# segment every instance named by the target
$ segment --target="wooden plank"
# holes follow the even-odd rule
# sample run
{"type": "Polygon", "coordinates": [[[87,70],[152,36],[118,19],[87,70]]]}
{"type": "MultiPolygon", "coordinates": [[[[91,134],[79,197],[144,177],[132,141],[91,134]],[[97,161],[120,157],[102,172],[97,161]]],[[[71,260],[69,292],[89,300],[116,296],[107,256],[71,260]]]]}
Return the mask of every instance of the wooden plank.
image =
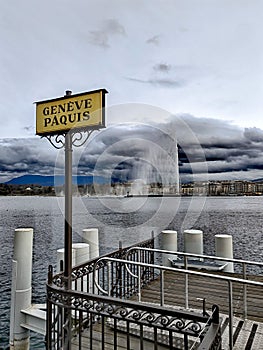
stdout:
{"type": "MultiPolygon", "coordinates": [[[[101,350],[101,338],[102,340],[101,325],[99,324],[94,326],[93,334],[92,339],[92,350],[101,350]]],[[[104,343],[105,350],[110,350],[114,349],[114,333],[111,327],[105,326],[104,336],[105,340],[105,345],[104,343]]],[[[117,350],[127,349],[127,333],[120,331],[117,337],[117,350]]],[[[130,341],[130,350],[136,350],[140,349],[140,338],[131,334],[129,335],[130,341]]],[[[90,341],[89,332],[87,331],[82,334],[82,344],[81,342],[82,349],[90,349],[90,341]]],[[[154,350],[154,342],[152,341],[144,340],[143,345],[144,350],[154,350]]],[[[72,342],[72,350],[79,350],[79,341],[77,337],[72,342]]],[[[167,350],[169,346],[159,344],[158,345],[158,350],[167,350]]]]}
{"type": "MultiPolygon", "coordinates": [[[[228,319],[228,283],[224,281],[216,280],[210,278],[195,276],[188,276],[189,308],[202,311],[203,304],[201,298],[206,298],[206,311],[210,311],[213,304],[218,304],[221,314],[224,314],[222,331],[224,338],[224,346],[228,345],[229,322],[228,319]]],[[[234,349],[256,349],[263,339],[262,324],[257,324],[253,321],[263,321],[263,297],[262,288],[255,286],[249,286],[247,289],[247,296],[248,316],[252,321],[242,321],[235,317],[234,322],[235,345],[234,349]]],[[[177,272],[165,272],[164,279],[164,301],[166,307],[175,307],[184,309],[185,305],[185,275],[177,272]]],[[[102,330],[104,333],[104,344],[105,350],[114,349],[114,333],[112,328],[105,323],[104,331],[100,324],[94,325],[92,335],[92,350],[101,350],[102,330]]],[[[160,304],[160,280],[158,278],[142,289],[141,294],[141,301],[157,304],[160,304]]],[[[233,283],[233,307],[234,315],[239,317],[243,315],[243,287],[241,284],[233,283]]],[[[127,333],[119,331],[117,333],[117,349],[122,350],[127,349],[127,333]]],[[[132,334],[128,330],[130,341],[130,350],[136,350],[140,349],[140,338],[132,334]]],[[[87,329],[82,335],[82,343],[81,345],[83,350],[90,349],[90,333],[87,329]]],[[[143,350],[157,349],[153,341],[143,340],[143,350]]],[[[77,337],[72,343],[72,350],[79,349],[77,337]]],[[[225,275],[242,278],[241,274],[225,274],[220,272],[213,274],[225,275]]],[[[250,279],[263,282],[263,276],[254,276],[250,279]]],[[[163,350],[167,349],[166,345],[162,345],[158,343],[158,349],[163,350]]],[[[138,297],[134,296],[130,299],[138,302],[138,297]]]]}
{"type": "MultiPolygon", "coordinates": [[[[225,281],[217,280],[200,276],[188,276],[189,307],[202,309],[202,302],[196,299],[205,297],[207,308],[211,308],[212,304],[218,304],[221,312],[228,313],[228,286],[225,281]]],[[[177,272],[169,272],[171,271],[165,273],[164,282],[164,298],[165,304],[177,305],[183,307],[185,306],[185,275],[177,272]]],[[[259,321],[263,321],[263,291],[261,287],[255,286],[248,286],[247,291],[247,298],[248,314],[249,318],[259,321]]],[[[160,302],[160,280],[158,278],[142,290],[142,301],[158,303],[160,302]]],[[[238,316],[243,315],[243,286],[237,283],[233,283],[233,306],[234,314],[238,316]]],[[[228,275],[234,277],[243,277],[239,274],[212,273],[215,275],[228,275]]],[[[253,278],[248,278],[258,281],[263,281],[263,276],[253,276],[253,278]]]]}

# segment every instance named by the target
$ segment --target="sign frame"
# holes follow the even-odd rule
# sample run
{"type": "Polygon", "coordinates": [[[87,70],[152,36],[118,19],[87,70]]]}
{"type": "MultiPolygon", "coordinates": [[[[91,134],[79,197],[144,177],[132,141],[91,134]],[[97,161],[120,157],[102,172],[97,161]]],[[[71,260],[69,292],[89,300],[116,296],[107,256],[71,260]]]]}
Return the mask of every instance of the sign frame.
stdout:
{"type": "Polygon", "coordinates": [[[108,91],[104,88],[102,89],[94,90],[75,94],[67,95],[61,97],[35,102],[36,106],[36,135],[43,137],[46,136],[59,135],[64,134],[70,131],[77,132],[102,129],[106,127],[105,122],[105,96],[108,91]],[[83,107],[81,111],[86,117],[87,121],[69,123],[65,124],[68,119],[66,114],[61,116],[56,117],[55,113],[49,113],[56,110],[56,103],[58,103],[61,102],[60,106],[67,103],[71,103],[70,113],[78,114],[80,117],[80,106],[83,107]],[[54,130],[50,125],[45,132],[44,128],[44,119],[52,121],[51,116],[53,116],[53,125],[55,119],[56,121],[54,130]],[[91,100],[91,95],[97,99],[95,109],[91,108],[93,107],[88,100],[91,100]],[[84,107],[83,105],[83,101],[79,102],[75,102],[82,98],[80,97],[88,97],[84,102],[84,107]],[[44,115],[44,110],[46,106],[48,114],[44,115]],[[95,122],[89,124],[90,119],[95,119],[95,122]],[[63,117],[64,123],[59,123],[61,117],[63,117]],[[79,108],[72,109],[77,106],[79,108]],[[94,114],[96,118],[93,118],[94,114]],[[54,109],[51,107],[54,106],[54,109]]]}

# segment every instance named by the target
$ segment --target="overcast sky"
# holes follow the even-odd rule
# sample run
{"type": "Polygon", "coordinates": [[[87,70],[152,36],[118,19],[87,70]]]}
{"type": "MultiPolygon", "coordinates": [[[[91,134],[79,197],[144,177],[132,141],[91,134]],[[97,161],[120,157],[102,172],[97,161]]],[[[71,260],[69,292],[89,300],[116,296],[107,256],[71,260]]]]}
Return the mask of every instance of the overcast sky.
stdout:
{"type": "Polygon", "coordinates": [[[263,61],[262,22],[263,4],[261,0],[92,0],[64,0],[28,1],[12,0],[0,2],[0,37],[1,45],[0,68],[0,91],[1,95],[0,112],[0,134],[1,180],[22,172],[51,173],[56,153],[46,142],[35,136],[35,101],[62,96],[65,90],[70,89],[75,93],[102,88],[108,89],[107,106],[131,103],[140,103],[166,110],[161,121],[159,113],[150,113],[146,116],[135,113],[108,113],[107,126],[115,125],[115,130],[119,130],[117,124],[145,122],[149,125],[170,125],[175,118],[182,118],[199,138],[212,173],[224,178],[225,171],[231,177],[260,177],[263,127],[262,117],[263,103],[263,61]]]}

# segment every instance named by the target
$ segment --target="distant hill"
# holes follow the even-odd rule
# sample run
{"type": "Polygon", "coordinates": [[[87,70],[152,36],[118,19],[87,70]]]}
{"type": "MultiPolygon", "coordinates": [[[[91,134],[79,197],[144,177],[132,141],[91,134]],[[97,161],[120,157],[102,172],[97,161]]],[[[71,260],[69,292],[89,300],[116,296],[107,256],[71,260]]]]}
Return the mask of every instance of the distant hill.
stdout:
{"type": "MultiPolygon", "coordinates": [[[[17,185],[29,185],[50,186],[60,186],[64,184],[64,176],[62,175],[53,176],[31,175],[22,175],[24,176],[17,177],[12,179],[7,182],[6,183],[6,184],[17,185]]],[[[98,176],[73,176],[72,179],[73,184],[84,185],[92,184],[93,183],[100,184],[104,184],[108,183],[108,179],[98,176]]],[[[114,182],[117,182],[117,179],[113,179],[110,181],[114,182]]]]}
{"type": "Polygon", "coordinates": [[[252,182],[263,182],[263,178],[260,178],[252,180],[252,182]]]}

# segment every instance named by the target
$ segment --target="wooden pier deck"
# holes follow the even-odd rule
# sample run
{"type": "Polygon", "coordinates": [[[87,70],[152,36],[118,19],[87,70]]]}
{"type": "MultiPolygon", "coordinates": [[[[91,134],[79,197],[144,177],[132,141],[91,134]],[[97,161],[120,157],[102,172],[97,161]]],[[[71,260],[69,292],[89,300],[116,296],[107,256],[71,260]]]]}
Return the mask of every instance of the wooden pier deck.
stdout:
{"type": "MultiPolygon", "coordinates": [[[[247,302],[248,316],[247,320],[242,320],[243,310],[243,285],[235,283],[233,285],[233,312],[235,317],[233,321],[234,347],[235,350],[259,350],[263,349],[263,290],[259,287],[247,287],[247,302]]],[[[228,284],[224,281],[211,279],[204,277],[190,275],[188,278],[189,310],[202,312],[203,303],[202,299],[206,299],[206,309],[209,313],[213,304],[217,304],[220,309],[220,315],[223,319],[222,324],[222,349],[227,350],[229,341],[228,292],[228,284]]],[[[164,303],[166,307],[185,309],[185,275],[181,273],[166,271],[164,275],[164,303]]],[[[142,302],[160,304],[160,280],[158,278],[142,290],[141,299],[142,302]]],[[[93,345],[92,349],[97,350],[101,349],[101,326],[95,326],[92,333],[93,345]]],[[[106,333],[104,349],[113,349],[113,340],[114,336],[111,327],[106,323],[103,331],[106,333]]],[[[82,349],[89,349],[89,339],[91,335],[89,331],[85,331],[82,336],[82,349]]],[[[118,349],[126,349],[125,337],[122,332],[118,332],[118,349]]],[[[140,338],[131,334],[131,349],[140,349],[140,338]]],[[[144,340],[143,345],[144,350],[155,349],[153,341],[148,340],[144,340]]],[[[72,343],[72,350],[77,350],[79,339],[74,339],[72,343]]],[[[178,345],[174,349],[184,349],[183,341],[178,338],[178,345]]],[[[254,276],[252,280],[263,282],[263,276],[254,276]]],[[[164,345],[158,344],[158,349],[162,350],[168,348],[164,345]]],[[[241,277],[240,275],[234,274],[230,274],[231,277],[241,277]]],[[[193,343],[192,349],[196,348],[193,343]]],[[[135,296],[133,299],[138,300],[135,296]]]]}
{"type": "MultiPolygon", "coordinates": [[[[101,335],[101,331],[100,324],[93,328],[92,339],[92,350],[102,350],[101,338],[102,339],[101,335]]],[[[106,334],[104,348],[106,350],[110,350],[114,349],[114,333],[110,326],[105,326],[105,332],[106,334]]],[[[124,332],[118,332],[118,337],[117,344],[118,342],[117,350],[127,350],[127,338],[124,332]]],[[[130,335],[130,350],[140,350],[140,338],[136,336],[130,335]]],[[[82,349],[90,350],[90,335],[88,331],[83,335],[82,344],[82,349]]],[[[148,340],[143,340],[143,350],[154,350],[153,342],[148,340]]],[[[78,343],[78,339],[74,339],[72,343],[72,350],[78,350],[79,348],[78,343]]],[[[158,350],[166,350],[169,348],[159,343],[158,346],[158,350]]]]}
{"type": "MultiPolygon", "coordinates": [[[[188,279],[189,308],[194,309],[202,309],[202,299],[206,298],[206,307],[209,312],[213,304],[218,304],[221,313],[228,314],[228,285],[225,281],[213,279],[205,277],[190,275],[188,279]]],[[[185,308],[185,275],[181,273],[170,271],[166,271],[164,276],[164,304],[185,308]]],[[[249,286],[247,289],[247,298],[248,318],[256,321],[263,322],[263,289],[259,287],[249,286]]],[[[141,301],[146,302],[160,302],[160,283],[159,278],[142,290],[141,301]]],[[[237,283],[233,283],[233,311],[235,316],[242,317],[243,315],[243,286],[237,283]]],[[[231,273],[215,272],[214,275],[218,275],[241,278],[240,274],[231,273]]],[[[254,276],[249,279],[256,281],[263,282],[263,276],[254,276]]]]}
{"type": "MultiPolygon", "coordinates": [[[[234,350],[259,350],[263,349],[263,288],[252,286],[247,287],[247,319],[243,321],[243,285],[234,282],[233,287],[233,312],[235,317],[233,322],[234,346],[234,350]]],[[[228,312],[229,308],[228,297],[228,285],[225,281],[210,279],[203,277],[190,275],[188,279],[189,307],[191,310],[202,309],[202,299],[205,299],[207,312],[209,312],[213,304],[218,304],[221,316],[223,318],[222,327],[222,331],[223,349],[228,349],[229,337],[229,323],[228,312]]],[[[185,308],[185,275],[174,272],[166,271],[164,279],[164,289],[165,293],[164,302],[166,306],[178,307],[185,308]]],[[[142,291],[141,302],[157,302],[160,298],[160,282],[158,278],[142,291]]],[[[222,272],[214,274],[241,278],[241,274],[228,274],[222,272]]],[[[263,282],[263,276],[250,276],[250,280],[263,282]]]]}

